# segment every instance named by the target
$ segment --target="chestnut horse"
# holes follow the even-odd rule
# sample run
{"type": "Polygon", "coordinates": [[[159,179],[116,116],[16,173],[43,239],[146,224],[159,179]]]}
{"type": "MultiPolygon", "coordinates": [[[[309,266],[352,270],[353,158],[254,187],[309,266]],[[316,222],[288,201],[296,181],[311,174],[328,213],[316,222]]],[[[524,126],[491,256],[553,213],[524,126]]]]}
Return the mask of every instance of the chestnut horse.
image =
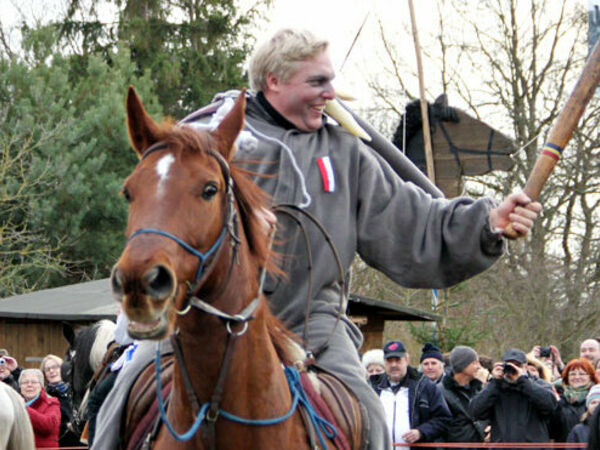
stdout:
{"type": "MultiPolygon", "coordinates": [[[[234,151],[234,143],[244,124],[245,97],[243,92],[215,131],[208,132],[170,123],[157,124],[148,115],[134,90],[130,88],[127,99],[127,117],[130,140],[141,161],[124,183],[123,194],[129,204],[128,242],[112,273],[113,290],[130,321],[129,332],[134,338],[158,340],[170,336],[175,348],[173,383],[163,425],[158,433],[154,448],[293,449],[312,448],[307,435],[312,433],[312,441],[329,448],[336,430],[309,408],[307,423],[316,423],[316,427],[305,427],[306,412],[295,406],[304,404],[305,392],[299,393],[290,367],[283,368],[282,363],[299,364],[305,356],[284,328],[270,312],[262,293],[263,270],[277,270],[270,257],[270,229],[259,213],[265,206],[265,196],[243,171],[230,164],[234,151]]],[[[355,449],[357,429],[353,435],[343,440],[355,449]]]]}

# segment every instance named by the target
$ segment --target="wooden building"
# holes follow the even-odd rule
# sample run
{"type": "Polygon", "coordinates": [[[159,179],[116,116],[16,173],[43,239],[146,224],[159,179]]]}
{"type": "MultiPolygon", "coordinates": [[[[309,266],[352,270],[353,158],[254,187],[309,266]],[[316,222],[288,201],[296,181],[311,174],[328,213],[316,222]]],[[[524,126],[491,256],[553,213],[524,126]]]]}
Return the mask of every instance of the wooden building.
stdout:
{"type": "Polygon", "coordinates": [[[63,322],[68,322],[75,326],[85,326],[102,319],[116,319],[117,304],[113,298],[108,280],[104,279],[51,289],[48,289],[11,297],[0,300],[0,348],[6,348],[10,355],[16,358],[20,366],[29,368],[38,367],[43,357],[51,352],[62,357],[68,346],[62,332],[63,322]]]}
{"type": "MultiPolygon", "coordinates": [[[[0,300],[0,348],[6,348],[11,356],[15,357],[22,367],[38,367],[42,358],[49,353],[63,356],[68,344],[62,334],[63,322],[68,322],[75,326],[84,326],[102,319],[115,320],[118,303],[113,298],[108,278],[52,289],[48,289],[11,297],[0,300]]],[[[433,321],[441,319],[433,314],[379,300],[351,294],[348,303],[348,313],[351,318],[361,329],[366,339],[362,349],[366,350],[383,346],[384,321],[433,321]]]]}

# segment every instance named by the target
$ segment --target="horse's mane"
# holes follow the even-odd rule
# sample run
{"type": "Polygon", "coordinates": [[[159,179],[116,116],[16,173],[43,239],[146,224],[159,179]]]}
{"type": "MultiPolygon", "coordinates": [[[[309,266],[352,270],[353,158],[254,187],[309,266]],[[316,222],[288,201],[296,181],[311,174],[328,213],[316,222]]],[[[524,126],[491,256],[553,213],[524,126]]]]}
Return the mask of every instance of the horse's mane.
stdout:
{"type": "MultiPolygon", "coordinates": [[[[283,275],[283,271],[278,267],[278,255],[269,249],[269,238],[257,214],[262,208],[267,209],[267,196],[250,178],[251,172],[240,167],[234,163],[229,166],[233,180],[234,194],[237,202],[240,219],[254,263],[260,267],[264,267],[269,273],[283,275]]],[[[210,133],[187,126],[175,126],[171,120],[167,120],[159,126],[161,138],[170,148],[208,155],[207,150],[214,149],[217,144],[210,133]]],[[[297,342],[297,338],[271,313],[269,308],[265,307],[268,328],[272,339],[280,358],[286,362],[292,362],[298,359],[298,346],[292,343],[297,342]]]]}
{"type": "Polygon", "coordinates": [[[94,325],[92,329],[95,331],[95,337],[89,355],[89,363],[94,372],[100,367],[109,343],[114,340],[114,332],[116,325],[115,323],[109,320],[101,320],[94,325]]]}

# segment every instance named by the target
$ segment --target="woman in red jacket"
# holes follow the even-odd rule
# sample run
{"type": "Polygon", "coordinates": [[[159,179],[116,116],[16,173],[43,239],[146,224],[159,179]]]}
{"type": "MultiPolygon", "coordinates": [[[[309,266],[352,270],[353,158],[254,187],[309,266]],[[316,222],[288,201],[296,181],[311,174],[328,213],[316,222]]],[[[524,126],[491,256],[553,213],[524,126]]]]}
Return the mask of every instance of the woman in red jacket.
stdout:
{"type": "Polygon", "coordinates": [[[24,369],[19,376],[19,385],[22,395],[25,399],[27,408],[34,431],[36,448],[53,447],[58,447],[58,441],[61,416],[59,399],[47,395],[43,387],[44,377],[42,372],[38,369],[24,369]]]}

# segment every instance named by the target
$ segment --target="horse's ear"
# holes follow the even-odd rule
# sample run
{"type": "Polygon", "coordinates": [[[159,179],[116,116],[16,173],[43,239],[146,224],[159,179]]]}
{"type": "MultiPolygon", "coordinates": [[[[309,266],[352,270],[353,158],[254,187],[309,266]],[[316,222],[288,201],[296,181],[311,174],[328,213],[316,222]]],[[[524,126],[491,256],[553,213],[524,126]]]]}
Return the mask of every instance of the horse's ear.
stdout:
{"type": "Polygon", "coordinates": [[[127,122],[128,132],[131,144],[133,148],[140,156],[152,145],[160,140],[159,135],[159,127],[156,123],[145,110],[133,86],[129,86],[126,102],[127,122]]]}
{"type": "Polygon", "coordinates": [[[238,96],[232,109],[223,119],[213,134],[218,144],[218,149],[228,162],[232,160],[234,153],[234,144],[244,125],[246,98],[245,99],[246,90],[244,87],[238,96]]]}
{"type": "Polygon", "coordinates": [[[75,341],[75,333],[73,328],[71,324],[67,322],[63,322],[62,324],[63,330],[63,335],[67,341],[71,346],[73,346],[75,341]]]}

